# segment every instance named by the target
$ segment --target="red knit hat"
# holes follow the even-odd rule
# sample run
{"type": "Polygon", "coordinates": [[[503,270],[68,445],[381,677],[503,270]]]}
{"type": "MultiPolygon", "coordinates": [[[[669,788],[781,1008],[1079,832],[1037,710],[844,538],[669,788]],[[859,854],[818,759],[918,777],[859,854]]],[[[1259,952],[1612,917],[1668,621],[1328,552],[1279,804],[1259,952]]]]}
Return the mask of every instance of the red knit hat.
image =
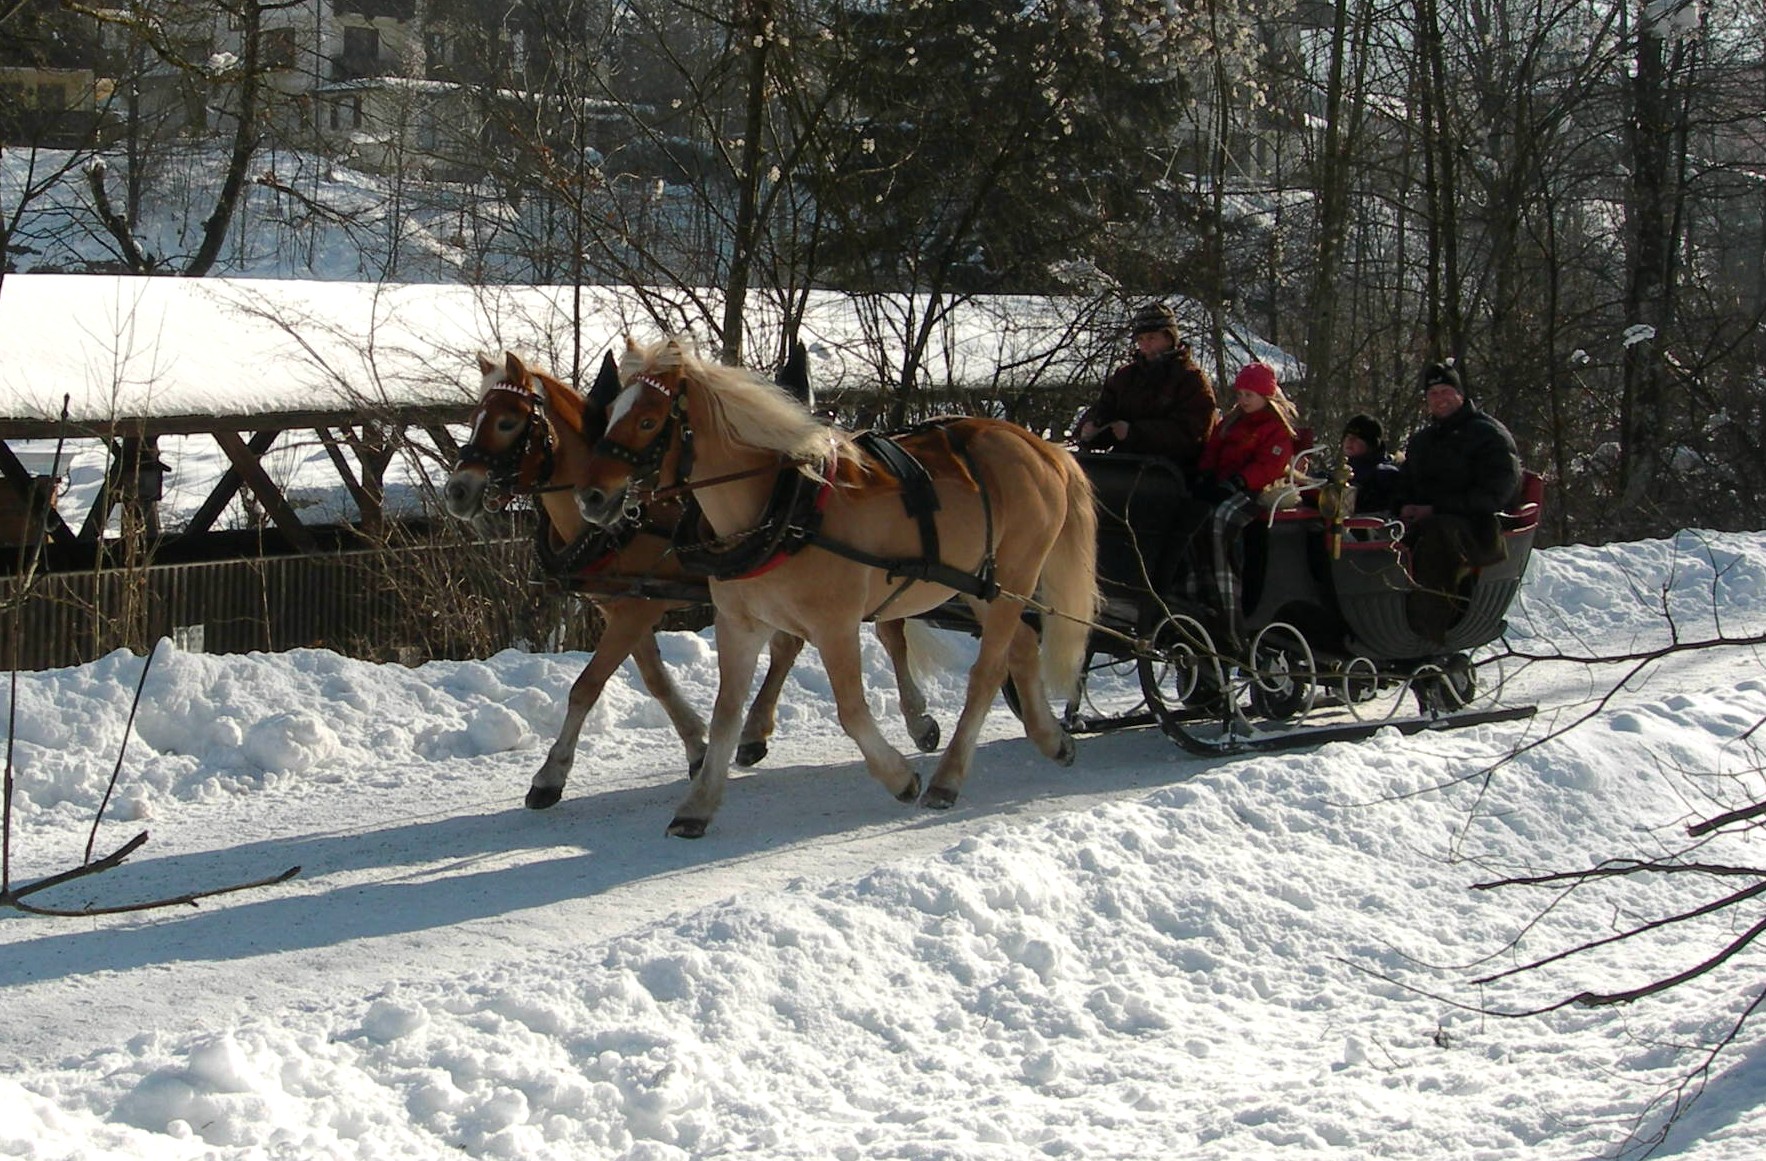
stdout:
{"type": "Polygon", "coordinates": [[[1234,381],[1233,387],[1235,391],[1249,391],[1264,397],[1272,397],[1278,389],[1277,375],[1271,366],[1261,362],[1252,362],[1240,370],[1234,381]]]}

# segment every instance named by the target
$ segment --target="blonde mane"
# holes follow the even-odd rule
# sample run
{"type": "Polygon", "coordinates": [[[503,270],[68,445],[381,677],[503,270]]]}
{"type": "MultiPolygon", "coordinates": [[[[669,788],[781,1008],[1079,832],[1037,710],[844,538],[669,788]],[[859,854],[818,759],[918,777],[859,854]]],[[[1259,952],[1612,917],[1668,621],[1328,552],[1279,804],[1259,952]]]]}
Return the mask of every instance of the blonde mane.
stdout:
{"type": "Polygon", "coordinates": [[[789,393],[753,370],[710,362],[687,349],[682,340],[672,337],[646,348],[629,343],[620,363],[620,381],[628,384],[639,375],[677,373],[700,389],[718,427],[731,442],[758,450],[779,452],[812,472],[823,463],[831,448],[837,459],[854,459],[849,434],[823,423],[789,393]]]}

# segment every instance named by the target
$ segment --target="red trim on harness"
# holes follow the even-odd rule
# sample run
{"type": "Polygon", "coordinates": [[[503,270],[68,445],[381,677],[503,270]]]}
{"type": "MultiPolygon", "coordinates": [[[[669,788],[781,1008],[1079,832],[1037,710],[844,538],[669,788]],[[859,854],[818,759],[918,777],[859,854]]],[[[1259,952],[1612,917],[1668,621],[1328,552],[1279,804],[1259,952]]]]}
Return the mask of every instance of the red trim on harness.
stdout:
{"type": "MultiPolygon", "coordinates": [[[[824,473],[824,481],[816,497],[815,510],[819,515],[824,512],[833,489],[838,459],[836,455],[830,453],[824,473]]],[[[735,580],[748,579],[760,576],[778,567],[794,554],[791,550],[781,549],[750,571],[724,579],[735,580]]]]}
{"type": "Polygon", "coordinates": [[[605,571],[611,567],[618,556],[621,550],[615,549],[578,569],[574,576],[582,577],[595,575],[605,571]]]}

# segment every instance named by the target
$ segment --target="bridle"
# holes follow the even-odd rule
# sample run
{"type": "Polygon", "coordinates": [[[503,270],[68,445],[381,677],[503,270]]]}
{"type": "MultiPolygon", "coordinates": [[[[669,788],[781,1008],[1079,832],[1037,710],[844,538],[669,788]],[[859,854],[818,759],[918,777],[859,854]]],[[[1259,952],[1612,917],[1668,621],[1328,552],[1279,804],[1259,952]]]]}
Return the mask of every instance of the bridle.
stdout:
{"type": "Polygon", "coordinates": [[[644,448],[633,450],[605,435],[594,444],[591,454],[625,463],[631,470],[631,480],[627,487],[654,482],[660,476],[661,466],[671,441],[671,432],[678,426],[682,437],[684,461],[676,473],[684,478],[691,466],[691,429],[686,420],[686,393],[677,386],[672,389],[650,375],[640,375],[633,379],[633,385],[648,388],[661,394],[671,402],[667,418],[644,448]]]}
{"type": "Polygon", "coordinates": [[[687,417],[685,392],[680,384],[672,388],[650,375],[640,374],[631,382],[660,393],[671,402],[667,418],[644,448],[633,450],[605,435],[594,445],[593,453],[628,465],[632,472],[626,486],[628,511],[641,495],[643,505],[670,499],[710,487],[779,471],[785,462],[782,456],[779,464],[770,464],[701,480],[689,480],[694,460],[692,427],[687,417]],[[674,472],[676,482],[665,486],[661,484],[662,465],[674,436],[678,433],[680,452],[674,472]]]}
{"type": "Polygon", "coordinates": [[[488,453],[478,447],[476,439],[460,450],[456,467],[484,466],[491,493],[484,506],[493,511],[503,507],[513,496],[562,489],[564,485],[550,485],[555,466],[555,436],[538,395],[528,386],[498,381],[486,391],[486,399],[498,392],[516,395],[527,405],[527,416],[520,434],[500,453],[488,453]],[[525,466],[537,458],[537,464],[532,469],[531,484],[524,488],[521,482],[525,466]]]}

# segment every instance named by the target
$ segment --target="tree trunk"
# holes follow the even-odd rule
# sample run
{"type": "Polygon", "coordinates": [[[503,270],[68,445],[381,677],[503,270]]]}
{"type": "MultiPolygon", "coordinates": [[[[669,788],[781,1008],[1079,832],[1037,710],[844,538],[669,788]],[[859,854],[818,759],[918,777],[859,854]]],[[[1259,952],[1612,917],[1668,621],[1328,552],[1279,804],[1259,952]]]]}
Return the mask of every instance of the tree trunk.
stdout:
{"type": "Polygon", "coordinates": [[[730,365],[741,364],[744,354],[744,315],[759,231],[759,193],[766,127],[768,55],[771,41],[772,0],[747,0],[748,28],[741,33],[750,46],[747,100],[740,169],[737,174],[738,196],[730,269],[725,291],[722,327],[722,361],[730,365]]]}
{"type": "Polygon", "coordinates": [[[1668,434],[1664,426],[1667,385],[1661,350],[1662,331],[1672,322],[1674,244],[1669,191],[1673,130],[1666,44],[1659,25],[1645,13],[1639,17],[1632,93],[1630,194],[1626,204],[1628,260],[1623,346],[1618,515],[1634,514],[1653,489],[1659,469],[1659,454],[1668,434]]]}
{"type": "Polygon", "coordinates": [[[189,277],[202,277],[211,270],[222,249],[246,178],[246,173],[258,146],[258,102],[261,77],[259,70],[262,6],[249,0],[240,8],[241,40],[237,120],[229,162],[214,210],[204,222],[202,237],[196,254],[182,274],[189,277]]]}
{"type": "Polygon", "coordinates": [[[1344,78],[1348,48],[1349,0],[1336,0],[1326,90],[1325,125],[1315,169],[1314,188],[1317,201],[1316,232],[1311,286],[1307,297],[1305,351],[1309,396],[1322,401],[1335,381],[1335,335],[1337,286],[1344,234],[1347,228],[1347,167],[1344,155],[1344,78]]]}

